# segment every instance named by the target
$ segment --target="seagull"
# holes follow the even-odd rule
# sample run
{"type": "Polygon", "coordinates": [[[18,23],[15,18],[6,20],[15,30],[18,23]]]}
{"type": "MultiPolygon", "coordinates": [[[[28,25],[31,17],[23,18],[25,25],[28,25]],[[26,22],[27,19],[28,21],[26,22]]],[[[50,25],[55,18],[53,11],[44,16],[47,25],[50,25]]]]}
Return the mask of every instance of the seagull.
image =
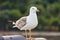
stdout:
{"type": "Polygon", "coordinates": [[[38,7],[32,6],[29,11],[29,15],[21,18],[19,19],[15,22],[12,23],[15,24],[13,27],[16,27],[21,30],[25,30],[26,38],[27,39],[28,38],[27,35],[27,30],[28,30],[30,34],[29,35],[30,40],[31,40],[32,36],[31,38],[32,34],[31,36],[31,30],[35,28],[35,26],[36,28],[38,24],[38,20],[36,12],[41,12],[36,8],[38,7]]]}

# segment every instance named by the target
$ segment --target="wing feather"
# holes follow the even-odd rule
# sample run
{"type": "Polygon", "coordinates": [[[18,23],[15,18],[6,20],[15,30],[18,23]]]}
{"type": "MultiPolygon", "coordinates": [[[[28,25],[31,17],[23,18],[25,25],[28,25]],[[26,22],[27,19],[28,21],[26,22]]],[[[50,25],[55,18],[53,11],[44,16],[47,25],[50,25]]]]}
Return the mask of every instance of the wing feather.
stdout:
{"type": "Polygon", "coordinates": [[[23,17],[21,18],[18,20],[17,20],[15,25],[18,26],[19,29],[25,26],[26,25],[26,21],[27,17],[23,17]]]}

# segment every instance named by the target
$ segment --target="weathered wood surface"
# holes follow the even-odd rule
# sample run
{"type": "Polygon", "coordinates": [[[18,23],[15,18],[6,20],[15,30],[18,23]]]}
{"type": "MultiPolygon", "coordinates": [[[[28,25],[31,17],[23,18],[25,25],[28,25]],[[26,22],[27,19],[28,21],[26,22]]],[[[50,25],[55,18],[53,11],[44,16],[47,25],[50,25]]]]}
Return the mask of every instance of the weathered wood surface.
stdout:
{"type": "MultiPolygon", "coordinates": [[[[32,32],[32,36],[60,36],[60,32],[32,32]]],[[[23,32],[14,32],[16,31],[12,32],[14,31],[10,32],[5,32],[7,31],[3,32],[0,31],[0,35],[25,35],[25,33],[23,32]]],[[[29,36],[29,33],[28,34],[29,36]]]]}
{"type": "MultiPolygon", "coordinates": [[[[48,40],[60,40],[60,32],[32,32],[32,35],[35,39],[35,37],[40,38],[46,38],[48,40]]],[[[14,31],[10,32],[5,32],[7,31],[3,32],[0,32],[0,36],[5,35],[21,35],[25,36],[25,33],[23,32],[12,32],[14,31]]],[[[29,34],[29,33],[28,32],[28,34],[29,34]]]]}

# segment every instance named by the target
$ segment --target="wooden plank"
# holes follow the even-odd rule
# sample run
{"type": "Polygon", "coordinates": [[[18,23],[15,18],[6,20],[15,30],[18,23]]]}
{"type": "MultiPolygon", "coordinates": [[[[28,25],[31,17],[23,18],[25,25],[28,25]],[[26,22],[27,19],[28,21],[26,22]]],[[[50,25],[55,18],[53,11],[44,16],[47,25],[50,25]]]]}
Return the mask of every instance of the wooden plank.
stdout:
{"type": "MultiPolygon", "coordinates": [[[[60,36],[60,32],[32,32],[32,36],[60,36]]],[[[0,32],[0,35],[25,35],[25,33],[23,32],[0,32]]],[[[29,34],[29,33],[28,32],[28,34],[29,34]]]]}

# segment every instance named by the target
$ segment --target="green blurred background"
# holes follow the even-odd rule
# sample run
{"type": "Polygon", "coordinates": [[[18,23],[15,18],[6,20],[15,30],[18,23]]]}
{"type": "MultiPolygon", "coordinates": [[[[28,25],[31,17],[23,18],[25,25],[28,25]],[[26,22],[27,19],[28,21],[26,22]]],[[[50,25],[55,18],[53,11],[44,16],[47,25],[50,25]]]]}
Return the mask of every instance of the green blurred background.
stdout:
{"type": "Polygon", "coordinates": [[[34,29],[32,30],[39,31],[60,31],[60,0],[0,0],[0,31],[20,31],[16,28],[12,28],[13,26],[14,25],[10,22],[8,21],[12,20],[10,21],[15,21],[22,17],[23,16],[27,16],[29,13],[29,8],[32,6],[36,6],[41,12],[36,15],[38,15],[38,19],[39,23],[38,26],[34,29]]]}

